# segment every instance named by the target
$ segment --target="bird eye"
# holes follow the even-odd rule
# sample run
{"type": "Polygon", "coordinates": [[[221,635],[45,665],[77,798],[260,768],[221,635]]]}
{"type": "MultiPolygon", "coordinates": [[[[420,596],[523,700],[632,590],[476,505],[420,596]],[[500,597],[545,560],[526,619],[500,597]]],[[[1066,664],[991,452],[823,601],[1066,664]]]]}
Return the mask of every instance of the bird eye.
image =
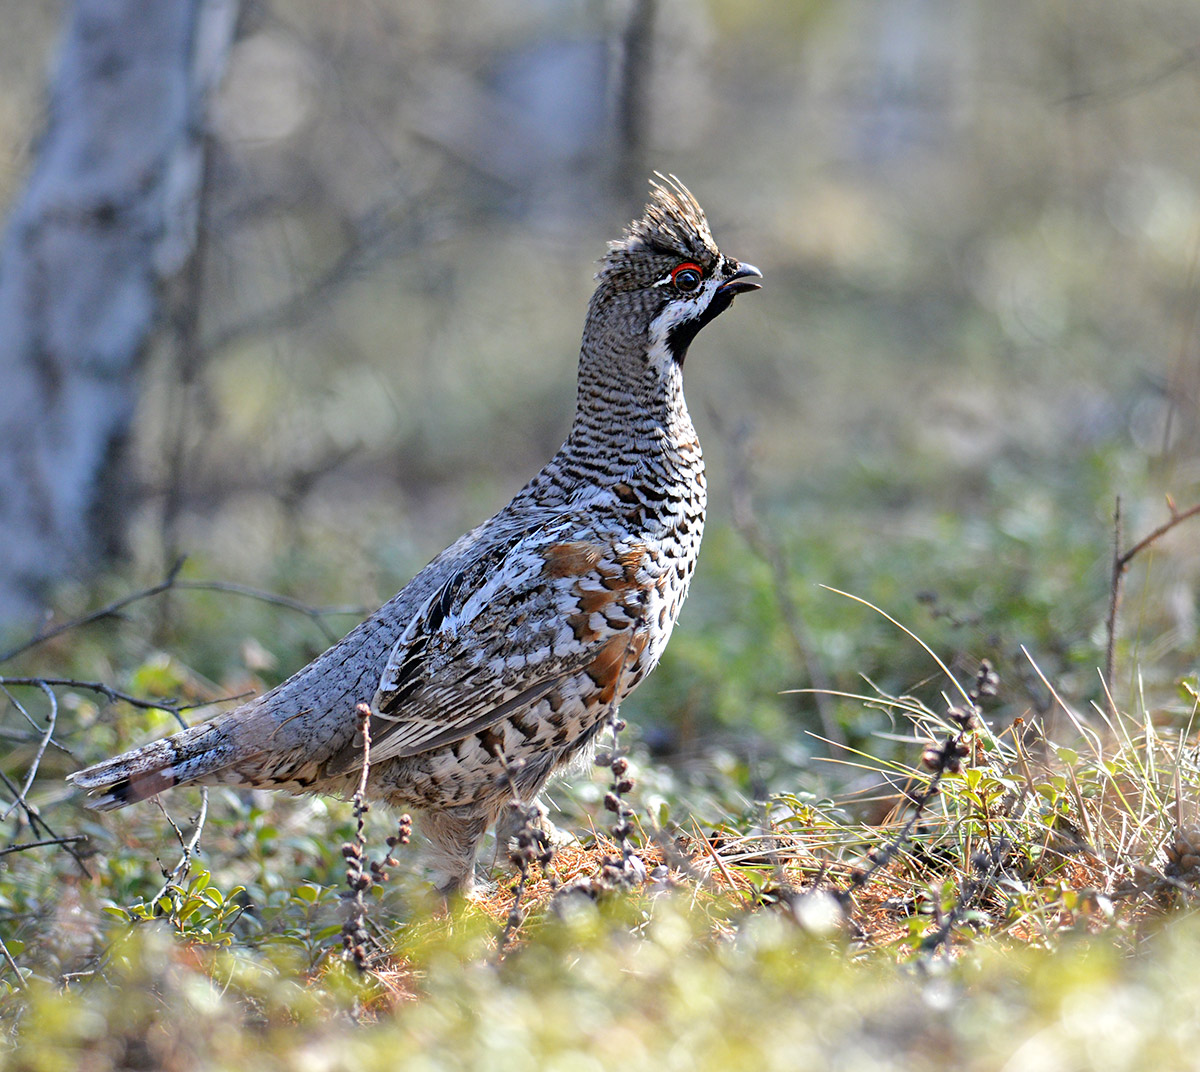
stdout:
{"type": "Polygon", "coordinates": [[[696,291],[701,284],[703,278],[702,271],[698,265],[691,263],[684,263],[677,266],[671,273],[671,279],[675,289],[683,293],[690,293],[696,291]]]}

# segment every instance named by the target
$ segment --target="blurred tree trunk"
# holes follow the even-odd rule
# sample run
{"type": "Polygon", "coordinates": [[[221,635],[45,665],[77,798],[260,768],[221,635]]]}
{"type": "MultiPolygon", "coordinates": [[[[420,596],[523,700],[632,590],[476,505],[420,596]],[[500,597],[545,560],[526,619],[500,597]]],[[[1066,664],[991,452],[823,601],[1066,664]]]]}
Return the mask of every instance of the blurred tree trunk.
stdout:
{"type": "Polygon", "coordinates": [[[26,187],[13,205],[0,252],[0,579],[0,623],[34,612],[52,582],[83,577],[122,549],[132,484],[123,464],[137,398],[137,376],[158,314],[160,284],[185,265],[194,248],[205,144],[203,113],[231,43],[238,0],[77,0],[69,15],[49,102],[47,122],[26,187]]]}
{"type": "Polygon", "coordinates": [[[621,63],[616,98],[616,122],[617,144],[615,183],[618,194],[631,212],[638,213],[644,197],[648,169],[646,160],[650,109],[649,99],[655,56],[654,32],[658,6],[657,0],[633,0],[621,40],[621,63]]]}

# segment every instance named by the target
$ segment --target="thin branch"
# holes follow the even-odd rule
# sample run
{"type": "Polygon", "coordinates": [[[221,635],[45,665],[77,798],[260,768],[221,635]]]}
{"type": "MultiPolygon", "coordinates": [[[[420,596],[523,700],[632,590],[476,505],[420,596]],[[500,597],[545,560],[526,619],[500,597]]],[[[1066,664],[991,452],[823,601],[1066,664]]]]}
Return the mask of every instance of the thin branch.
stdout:
{"type": "Polygon", "coordinates": [[[959,773],[964,760],[971,754],[968,739],[982,724],[980,705],[982,698],[996,696],[998,679],[990,662],[983,659],[969,691],[961,689],[966,701],[965,708],[949,707],[946,716],[952,727],[940,742],[931,742],[922,755],[922,763],[931,773],[923,790],[909,796],[915,805],[913,812],[901,829],[886,844],[871,849],[867,854],[868,867],[853,870],[850,879],[851,889],[835,894],[848,913],[853,892],[865,888],[881,870],[885,869],[911,839],[916,827],[939,792],[941,782],[948,773],[959,773]]]}
{"type": "MultiPolygon", "coordinates": [[[[29,713],[12,692],[6,688],[0,686],[0,691],[2,691],[11,704],[22,716],[34,731],[36,736],[40,736],[42,731],[39,727],[37,722],[29,713]]],[[[27,736],[21,740],[29,740],[27,736]]]]}
{"type": "MultiPolygon", "coordinates": [[[[1115,670],[1115,650],[1117,622],[1122,591],[1123,577],[1132,561],[1177,526],[1190,519],[1200,515],[1200,502],[1180,512],[1171,498],[1167,497],[1167,504],[1170,515],[1169,519],[1126,550],[1122,550],[1122,522],[1121,501],[1119,496],[1115,504],[1113,520],[1113,550],[1111,568],[1109,603],[1106,625],[1105,681],[1111,684],[1115,670]]],[[[1118,714],[1110,693],[1109,700],[1112,716],[1118,714]]]]}
{"type": "Polygon", "coordinates": [[[1113,82],[1108,85],[1074,92],[1061,98],[1055,103],[1059,106],[1080,107],[1084,106],[1093,107],[1109,104],[1153,88],[1177,73],[1200,62],[1200,46],[1192,45],[1146,74],[1113,82]]]}
{"type": "Polygon", "coordinates": [[[0,780],[13,796],[15,800],[15,806],[19,806],[25,814],[31,830],[38,834],[39,829],[52,836],[56,836],[42,818],[34,807],[28,803],[18,786],[13,783],[4,772],[0,769],[0,780]]]}
{"type": "MultiPolygon", "coordinates": [[[[333,616],[346,615],[361,616],[367,609],[356,606],[339,606],[319,607],[285,596],[233,582],[193,580],[179,580],[179,574],[186,560],[181,557],[175,563],[164,579],[156,584],[127,595],[104,606],[37,634],[31,639],[0,655],[0,663],[6,662],[27,651],[67,632],[116,615],[127,606],[172,590],[213,591],[238,595],[303,614],[315,623],[331,643],[340,637],[325,626],[323,618],[333,616]]],[[[80,687],[90,687],[84,683],[78,683],[80,687]]]]}
{"type": "MultiPolygon", "coordinates": [[[[732,892],[739,892],[738,885],[723,859],[706,837],[694,819],[693,824],[696,838],[717,866],[732,892]]],[[[744,898],[746,908],[751,909],[754,904],[754,895],[749,895],[744,898]]]]}
{"type": "MultiPolygon", "coordinates": [[[[543,829],[539,828],[539,810],[536,801],[526,804],[521,798],[514,776],[514,767],[507,762],[498,744],[492,754],[501,766],[504,779],[512,795],[508,806],[519,821],[511,837],[516,843],[516,849],[509,852],[510,862],[517,868],[519,878],[513,887],[513,902],[507,914],[497,941],[496,962],[502,961],[507,953],[510,942],[526,918],[524,900],[532,874],[532,863],[539,858],[543,859],[543,871],[548,867],[553,857],[553,849],[543,829]]],[[[518,758],[515,762],[517,770],[525,762],[518,758]]]]}
{"type": "Polygon", "coordinates": [[[34,757],[29,767],[24,785],[22,787],[22,796],[28,793],[32,785],[48,744],[52,737],[57,722],[58,708],[57,697],[49,685],[43,683],[42,688],[49,701],[49,711],[47,715],[47,726],[40,740],[34,757]]]}
{"type": "Polygon", "coordinates": [[[208,805],[208,787],[201,787],[201,808],[196,820],[196,825],[189,839],[185,843],[177,826],[175,828],[182,847],[182,853],[179,860],[168,874],[162,886],[146,903],[153,906],[182,878],[190,871],[191,864],[206,822],[208,805]]]}
{"type": "Polygon", "coordinates": [[[1194,516],[1200,515],[1200,502],[1181,512],[1177,511],[1172,501],[1168,497],[1168,505],[1171,515],[1170,519],[1158,527],[1118,557],[1118,562],[1122,570],[1128,567],[1132,559],[1178,525],[1194,516]]]}
{"type": "MultiPolygon", "coordinates": [[[[168,711],[177,716],[180,711],[199,706],[207,706],[218,701],[207,701],[203,704],[185,705],[167,699],[151,700],[143,699],[121,691],[103,682],[54,677],[12,677],[0,676],[0,688],[11,687],[37,687],[45,689],[49,686],[76,688],[94,692],[102,695],[111,702],[121,701],[139,709],[168,711]]],[[[187,728],[186,723],[182,723],[183,728],[187,728]]]]}
{"type": "Polygon", "coordinates": [[[610,705],[608,723],[612,736],[611,753],[597,755],[596,762],[610,767],[612,779],[604,800],[604,807],[613,814],[613,823],[610,829],[614,840],[621,853],[619,858],[606,855],[602,858],[602,876],[615,884],[631,885],[646,878],[645,864],[637,858],[629,838],[635,813],[624,798],[633,789],[634,783],[628,772],[628,761],[620,752],[619,734],[627,724],[619,716],[616,703],[610,705]]]}
{"type": "Polygon", "coordinates": [[[37,633],[34,637],[20,645],[0,655],[0,663],[6,662],[19,655],[66,632],[114,615],[130,604],[148,598],[166,591],[175,585],[178,575],[186,559],[180,558],[173,565],[163,581],[149,588],[137,591],[112,602],[96,610],[63,623],[49,630],[37,633]]]}
{"type": "MultiPolygon", "coordinates": [[[[15,799],[0,818],[6,821],[15,808],[20,808],[24,812],[31,829],[36,834],[39,826],[56,841],[42,841],[37,844],[59,843],[64,845],[77,840],[86,840],[86,838],[72,838],[60,839],[40,817],[34,807],[28,803],[27,795],[32,786],[48,745],[52,741],[58,713],[57,697],[49,686],[43,683],[41,687],[47,696],[50,704],[45,731],[41,735],[35,754],[28,770],[24,784],[18,788],[6,777],[2,780],[13,793],[15,799]]],[[[9,699],[32,725],[37,726],[22,705],[9,693],[9,699]]],[[[84,873],[89,874],[80,856],[68,848],[70,854],[84,873]]]]}
{"type": "Polygon", "coordinates": [[[240,595],[254,600],[300,613],[312,620],[330,642],[335,642],[341,637],[325,625],[324,618],[332,616],[361,616],[367,612],[368,608],[352,605],[318,607],[290,597],[255,588],[235,582],[217,581],[187,581],[177,581],[174,587],[181,590],[210,591],[240,595]]]}
{"type": "Polygon", "coordinates": [[[75,835],[69,836],[49,838],[31,842],[19,843],[0,850],[0,857],[40,847],[64,845],[88,841],[87,835],[75,835]]]}
{"type": "Polygon", "coordinates": [[[644,615],[640,614],[630,625],[629,638],[616,679],[613,697],[608,710],[608,723],[612,737],[611,751],[607,755],[597,754],[594,762],[600,766],[607,766],[611,772],[610,788],[604,799],[604,807],[613,814],[612,837],[622,853],[619,859],[605,855],[602,859],[601,878],[606,879],[614,885],[631,885],[645,880],[647,872],[644,862],[636,855],[629,838],[635,813],[624,797],[633,790],[635,782],[629,773],[629,762],[620,752],[619,734],[627,725],[619,716],[618,706],[625,674],[634,653],[634,646],[644,624],[644,615]]]}
{"type": "Polygon", "coordinates": [[[27,988],[25,980],[17,964],[3,940],[2,936],[0,936],[0,952],[15,977],[18,987],[23,990],[27,988]]]}
{"type": "Polygon", "coordinates": [[[1110,586],[1108,610],[1106,620],[1106,645],[1104,671],[1105,689],[1108,694],[1111,713],[1116,716],[1116,706],[1109,690],[1114,678],[1116,625],[1119,608],[1124,568],[1121,548],[1122,540],[1122,523],[1121,500],[1118,495],[1115,502],[1113,518],[1113,547],[1110,571],[1110,586]]]}
{"type": "MultiPolygon", "coordinates": [[[[18,788],[1,769],[0,780],[12,794],[24,813],[31,829],[35,834],[43,832],[50,837],[54,838],[59,836],[41,816],[33,806],[29,804],[18,788]]],[[[68,843],[63,845],[72,857],[83,874],[89,878],[93,877],[83,860],[68,843]]]]}
{"type": "Polygon", "coordinates": [[[207,361],[221,352],[248,340],[292,327],[306,320],[320,304],[329,300],[362,275],[366,267],[381,256],[389,240],[397,239],[406,229],[403,225],[406,221],[386,223],[389,206],[381,205],[369,211],[352,223],[353,239],[324,272],[301,289],[285,298],[275,306],[251,315],[245,320],[215,331],[210,337],[200,340],[201,359],[207,361]]]}
{"type": "Polygon", "coordinates": [[[920,943],[920,956],[930,959],[945,944],[980,893],[992,885],[1003,869],[1005,854],[1010,848],[1009,839],[1003,838],[994,844],[989,840],[987,850],[976,853],[971,861],[971,869],[962,885],[949,912],[943,913],[939,904],[936,910],[938,924],[935,930],[925,936],[920,943]]]}
{"type": "MultiPolygon", "coordinates": [[[[3,818],[7,817],[15,807],[21,807],[33,832],[43,831],[51,838],[59,837],[26,798],[46,749],[52,741],[59,707],[52,686],[83,689],[99,693],[111,702],[122,701],[142,710],[162,710],[170,712],[182,729],[188,728],[181,711],[222,701],[207,701],[202,704],[182,704],[176,701],[142,699],[103,683],[52,677],[0,677],[0,690],[6,691],[11,687],[34,687],[42,689],[50,699],[51,708],[48,717],[48,725],[41,738],[24,786],[19,788],[0,770],[0,780],[14,797],[14,804],[5,811],[3,818]]],[[[207,788],[202,791],[203,804],[197,827],[190,841],[184,845],[184,855],[155,900],[163,895],[176,874],[187,869],[203,828],[207,807],[207,788]]],[[[72,838],[61,838],[57,842],[64,845],[84,874],[91,878],[90,872],[80,856],[70,846],[72,838]]],[[[18,708],[29,717],[18,703],[18,708]]]]}
{"type": "Polygon", "coordinates": [[[362,768],[353,799],[354,804],[364,812],[368,809],[361,807],[365,803],[370,771],[370,752],[372,743],[370,729],[371,709],[369,704],[360,703],[356,707],[356,712],[359,723],[359,733],[361,738],[362,752],[362,768]]]}

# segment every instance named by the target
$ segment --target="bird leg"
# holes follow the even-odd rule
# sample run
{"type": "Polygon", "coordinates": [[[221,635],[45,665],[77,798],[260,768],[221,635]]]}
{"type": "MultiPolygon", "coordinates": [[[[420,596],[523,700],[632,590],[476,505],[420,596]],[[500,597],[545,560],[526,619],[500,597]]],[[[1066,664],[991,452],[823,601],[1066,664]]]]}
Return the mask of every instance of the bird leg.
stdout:
{"type": "Polygon", "coordinates": [[[428,861],[431,868],[433,881],[437,891],[447,897],[457,893],[469,897],[475,889],[475,860],[479,844],[490,823],[489,813],[473,808],[450,808],[442,810],[431,810],[423,815],[422,830],[429,842],[428,861]]]}

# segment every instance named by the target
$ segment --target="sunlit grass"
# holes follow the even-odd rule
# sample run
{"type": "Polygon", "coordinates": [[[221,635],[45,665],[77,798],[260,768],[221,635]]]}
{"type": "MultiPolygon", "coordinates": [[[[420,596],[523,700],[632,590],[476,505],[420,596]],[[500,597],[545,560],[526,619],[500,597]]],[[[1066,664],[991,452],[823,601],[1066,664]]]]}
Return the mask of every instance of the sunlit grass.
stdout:
{"type": "MultiPolygon", "coordinates": [[[[341,847],[356,836],[349,803],[212,789],[196,852],[183,861],[202,803],[194,788],[109,817],[85,811],[60,780],[77,765],[171,728],[168,697],[198,703],[268,683],[321,641],[319,625],[291,610],[215,593],[173,592],[173,627],[153,644],[154,608],[135,606],[119,630],[84,632],[21,658],[22,668],[98,679],[163,702],[164,710],[135,710],[83,690],[62,690],[53,741],[39,762],[28,800],[56,832],[90,839],[81,864],[53,845],[0,860],[1,1014],[15,1067],[419,1068],[590,1067],[785,1068],[808,1067],[1002,1068],[1008,1062],[1099,1068],[1179,1064],[1197,1041],[1193,1018],[1177,1023],[1200,993],[1180,972],[1200,942],[1194,918],[1200,875],[1195,681],[1138,665],[1132,701],[1097,682],[1095,627],[1055,635],[1034,598],[1006,596],[1028,572],[987,545],[993,567],[966,614],[956,596],[913,600],[895,582],[915,561],[899,557],[873,587],[897,599],[853,594],[854,571],[826,574],[839,590],[795,587],[814,650],[837,684],[825,692],[845,740],[823,737],[769,570],[719,530],[706,562],[714,584],[640,704],[677,717],[673,756],[648,729],[623,733],[635,783],[632,843],[647,877],[627,887],[604,878],[620,851],[611,836],[602,771],[551,788],[556,821],[579,836],[544,867],[531,863],[514,927],[515,879],[503,844],[484,857],[494,884],[448,910],[428,889],[416,843],[365,894],[366,972],[343,959],[346,873],[341,847]],[[998,661],[1000,693],[979,692],[979,657],[998,661]],[[237,637],[235,658],[211,646],[216,635],[237,637]],[[1104,1011],[1103,1031],[1087,1035],[1088,1010],[1104,1011]]],[[[46,697],[34,690],[9,709],[6,775],[20,785],[34,762],[46,697]]],[[[375,808],[362,829],[368,860],[382,860],[396,817],[375,808]]],[[[1142,599],[1130,633],[1157,629],[1153,596],[1142,599]]],[[[7,816],[13,842],[32,840],[18,809],[7,816]]]]}

